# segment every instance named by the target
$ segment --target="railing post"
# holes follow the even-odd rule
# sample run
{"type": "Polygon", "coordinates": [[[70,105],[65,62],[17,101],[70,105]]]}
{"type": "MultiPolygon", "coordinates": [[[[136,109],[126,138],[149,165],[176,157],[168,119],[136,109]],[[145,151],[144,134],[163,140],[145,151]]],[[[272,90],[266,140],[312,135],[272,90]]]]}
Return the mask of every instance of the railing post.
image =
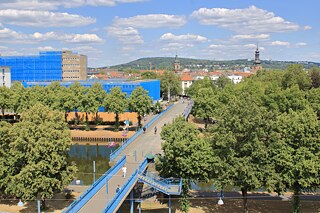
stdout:
{"type": "Polygon", "coordinates": [[[133,188],[130,193],[130,213],[134,213],[134,209],[133,211],[134,206],[134,202],[133,198],[134,200],[133,195],[133,188]]]}
{"type": "Polygon", "coordinates": [[[171,213],[171,195],[169,195],[169,213],[171,213]]]}
{"type": "Polygon", "coordinates": [[[96,177],[96,170],[95,161],[93,161],[93,183],[95,183],[96,177]]]}

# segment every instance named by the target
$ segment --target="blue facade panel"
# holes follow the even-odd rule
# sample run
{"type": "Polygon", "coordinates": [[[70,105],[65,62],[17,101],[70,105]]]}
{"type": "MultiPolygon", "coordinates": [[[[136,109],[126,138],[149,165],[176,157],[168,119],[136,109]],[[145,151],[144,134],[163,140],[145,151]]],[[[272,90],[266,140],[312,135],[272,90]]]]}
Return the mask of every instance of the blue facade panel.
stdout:
{"type": "Polygon", "coordinates": [[[47,81],[62,81],[62,51],[51,51],[49,52],[42,52],[37,56],[0,56],[0,66],[9,66],[11,69],[11,80],[14,81],[30,82],[47,81]]]}
{"type": "MultiPolygon", "coordinates": [[[[80,85],[87,87],[91,87],[93,84],[97,82],[101,84],[103,89],[108,93],[110,93],[110,90],[114,87],[120,87],[122,91],[126,93],[128,98],[129,97],[134,89],[139,86],[148,91],[148,95],[152,98],[153,101],[157,101],[160,100],[160,80],[156,80],[136,81],[130,81],[109,80],[105,81],[79,81],[80,85]]],[[[23,84],[25,88],[30,87],[37,85],[42,86],[47,86],[51,84],[51,82],[24,82],[23,84]]],[[[75,82],[60,82],[61,87],[62,86],[69,87],[70,85],[74,83],[75,82]]]]}

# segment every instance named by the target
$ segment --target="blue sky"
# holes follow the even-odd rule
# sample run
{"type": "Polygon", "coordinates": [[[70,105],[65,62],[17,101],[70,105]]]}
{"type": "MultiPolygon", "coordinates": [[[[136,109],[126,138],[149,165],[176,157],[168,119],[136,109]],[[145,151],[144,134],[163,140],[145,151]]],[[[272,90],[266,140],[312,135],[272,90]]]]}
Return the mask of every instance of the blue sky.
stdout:
{"type": "Polygon", "coordinates": [[[176,53],[181,57],[207,59],[223,60],[244,58],[253,59],[256,44],[259,43],[262,59],[281,60],[308,61],[320,62],[320,14],[318,10],[320,6],[320,1],[315,0],[174,0],[31,0],[0,0],[0,55],[25,55],[36,54],[40,51],[68,49],[88,56],[88,65],[92,67],[108,66],[127,62],[143,57],[168,56],[174,57],[176,53]]]}

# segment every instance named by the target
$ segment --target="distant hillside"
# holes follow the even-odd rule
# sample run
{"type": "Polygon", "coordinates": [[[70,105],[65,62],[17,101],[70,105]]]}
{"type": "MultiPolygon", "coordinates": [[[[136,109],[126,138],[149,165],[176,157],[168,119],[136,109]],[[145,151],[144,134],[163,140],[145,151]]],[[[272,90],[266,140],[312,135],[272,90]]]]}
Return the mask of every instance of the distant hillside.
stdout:
{"type": "MultiPolygon", "coordinates": [[[[252,61],[246,59],[230,60],[221,61],[209,60],[196,59],[184,58],[179,58],[180,63],[183,68],[188,68],[192,70],[195,69],[203,69],[207,68],[208,70],[219,69],[237,69],[252,66],[252,61]]],[[[150,69],[150,63],[153,70],[154,69],[165,69],[169,70],[173,69],[173,65],[174,59],[173,57],[154,57],[150,58],[143,58],[127,63],[109,67],[110,69],[127,70],[127,69],[148,70],[150,69]]],[[[302,61],[304,62],[286,61],[266,61],[262,60],[261,63],[264,68],[273,69],[282,69],[286,68],[289,64],[296,64],[298,63],[303,65],[306,69],[316,66],[320,67],[320,63],[310,62],[302,61]]]]}

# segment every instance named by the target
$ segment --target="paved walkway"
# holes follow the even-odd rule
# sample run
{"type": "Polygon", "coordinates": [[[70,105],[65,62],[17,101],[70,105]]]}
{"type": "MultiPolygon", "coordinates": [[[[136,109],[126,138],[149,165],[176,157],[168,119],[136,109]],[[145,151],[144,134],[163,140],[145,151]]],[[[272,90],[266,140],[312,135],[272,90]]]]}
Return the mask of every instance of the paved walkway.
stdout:
{"type": "MultiPolygon", "coordinates": [[[[127,161],[126,165],[127,169],[127,174],[126,178],[122,178],[122,172],[121,170],[114,176],[109,180],[108,187],[108,199],[109,201],[114,197],[117,186],[118,185],[122,186],[138,167],[144,158],[147,153],[153,153],[153,154],[161,152],[161,144],[162,142],[160,136],[161,129],[165,123],[170,123],[177,116],[182,114],[187,106],[187,103],[177,103],[167,112],[158,120],[152,125],[148,128],[145,134],[141,134],[134,142],[127,146],[125,150],[114,160],[117,161],[125,154],[127,157],[127,161]],[[154,127],[157,126],[157,134],[154,134],[154,127]]],[[[94,212],[98,213],[103,211],[105,209],[107,201],[106,185],[104,185],[86,204],[79,212],[86,213],[90,212],[94,212]]]]}

